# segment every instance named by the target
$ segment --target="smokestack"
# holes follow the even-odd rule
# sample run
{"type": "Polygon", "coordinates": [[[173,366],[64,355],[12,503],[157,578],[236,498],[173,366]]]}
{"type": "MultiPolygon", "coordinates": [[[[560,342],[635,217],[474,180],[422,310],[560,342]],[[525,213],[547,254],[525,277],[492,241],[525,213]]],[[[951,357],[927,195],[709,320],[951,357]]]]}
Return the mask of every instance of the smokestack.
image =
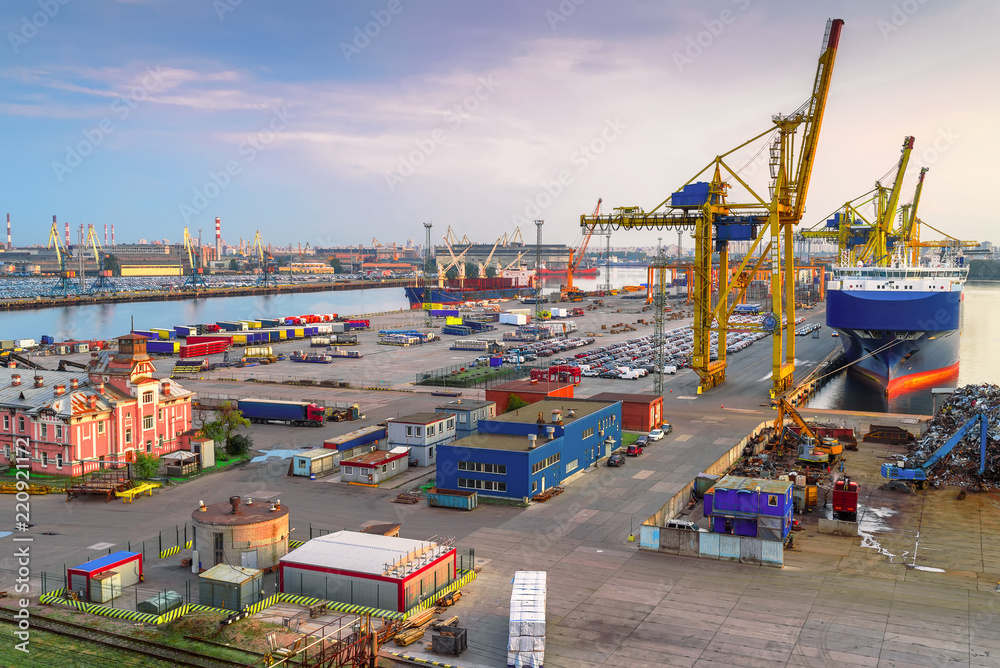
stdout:
{"type": "Polygon", "coordinates": [[[108,225],[104,223],[104,245],[108,247],[108,225]]]}
{"type": "Polygon", "coordinates": [[[221,221],[220,217],[215,217],[216,235],[216,260],[221,259],[221,221]]]}
{"type": "Polygon", "coordinates": [[[19,374],[12,374],[11,377],[11,385],[13,386],[17,386],[21,384],[21,375],[19,374]]]}
{"type": "Polygon", "coordinates": [[[232,514],[237,514],[240,512],[239,509],[241,498],[238,496],[231,496],[229,500],[232,508],[232,514]]]}
{"type": "Polygon", "coordinates": [[[11,226],[10,215],[8,212],[7,217],[7,251],[13,250],[12,241],[11,226]]]}
{"type": "MultiPolygon", "coordinates": [[[[67,221],[64,225],[65,235],[65,245],[68,250],[71,243],[70,230],[69,224],[67,221]]],[[[55,223],[55,216],[53,216],[54,221],[55,223]]]]}
{"type": "Polygon", "coordinates": [[[111,245],[113,248],[116,244],[115,239],[115,233],[114,224],[112,224],[111,227],[111,245]]]}
{"type": "Polygon", "coordinates": [[[39,388],[43,387],[44,383],[44,378],[40,375],[35,375],[34,378],[34,386],[35,388],[39,388]]]}

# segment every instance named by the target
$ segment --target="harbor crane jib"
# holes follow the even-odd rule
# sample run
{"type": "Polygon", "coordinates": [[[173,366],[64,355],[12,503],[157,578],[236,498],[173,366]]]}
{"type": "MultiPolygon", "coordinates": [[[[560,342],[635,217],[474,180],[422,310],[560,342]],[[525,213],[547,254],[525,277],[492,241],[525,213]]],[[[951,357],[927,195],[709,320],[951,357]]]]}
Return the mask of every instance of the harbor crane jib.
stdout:
{"type": "Polygon", "coordinates": [[[101,244],[93,224],[89,224],[88,229],[87,246],[93,251],[98,267],[98,276],[88,290],[89,293],[102,293],[106,292],[115,293],[118,291],[116,285],[111,279],[112,272],[106,266],[106,260],[108,256],[101,244]]]}
{"type": "Polygon", "coordinates": [[[795,352],[795,281],[793,229],[802,219],[839,42],[844,20],[832,19],[827,22],[813,86],[807,101],[790,115],[773,115],[771,127],[714,159],[679,189],[649,212],[638,209],[616,209],[613,215],[581,215],[581,226],[605,235],[616,229],[660,229],[693,230],[695,239],[694,284],[694,347],[691,364],[699,376],[698,393],[724,382],[726,375],[725,344],[719,345],[716,360],[711,349],[711,332],[717,332],[720,343],[725,341],[733,308],[743,300],[749,281],[729,281],[730,274],[741,277],[748,270],[754,275],[765,263],[770,270],[771,311],[755,329],[773,334],[771,396],[777,396],[793,383],[795,352]],[[766,193],[760,194],[726,161],[739,150],[766,138],[771,179],[766,193]],[[751,243],[737,270],[729,271],[728,243],[738,241],[751,243]],[[713,253],[719,254],[718,300],[713,303],[713,253]],[[742,190],[745,201],[729,201],[728,192],[734,183],[742,190]]]}
{"type": "Polygon", "coordinates": [[[58,232],[57,224],[53,215],[53,220],[46,248],[55,248],[56,255],[60,267],[59,278],[49,295],[53,297],[62,296],[67,296],[79,293],[79,287],[73,279],[77,276],[74,270],[68,269],[66,263],[68,251],[61,238],[58,232]]]}
{"type": "Polygon", "coordinates": [[[183,290],[196,290],[200,288],[209,288],[203,274],[203,269],[200,265],[200,247],[196,250],[191,236],[187,227],[185,227],[183,237],[184,248],[187,254],[189,265],[189,272],[187,278],[180,288],[183,290]],[[197,257],[199,262],[194,261],[197,257]]]}

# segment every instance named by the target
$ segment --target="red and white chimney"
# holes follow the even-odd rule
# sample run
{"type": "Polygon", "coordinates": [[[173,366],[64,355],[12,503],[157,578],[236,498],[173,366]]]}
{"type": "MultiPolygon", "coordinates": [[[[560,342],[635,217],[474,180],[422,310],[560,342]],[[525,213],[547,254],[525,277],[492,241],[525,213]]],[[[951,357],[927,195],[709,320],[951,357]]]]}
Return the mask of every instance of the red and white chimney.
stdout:
{"type": "Polygon", "coordinates": [[[104,245],[108,247],[108,225],[104,223],[104,245]]]}
{"type": "Polygon", "coordinates": [[[11,385],[13,386],[17,386],[21,385],[21,375],[19,374],[12,374],[11,377],[11,385]]]}
{"type": "Polygon", "coordinates": [[[78,379],[76,378],[72,378],[71,381],[70,387],[73,391],[74,390],[78,389],[79,385],[78,379]]]}
{"type": "Polygon", "coordinates": [[[39,375],[34,375],[34,388],[40,388],[44,386],[44,380],[43,376],[39,375]]]}
{"type": "Polygon", "coordinates": [[[66,390],[66,386],[64,384],[60,384],[55,386],[54,391],[55,389],[55,396],[60,396],[64,394],[66,390]]]}
{"type": "Polygon", "coordinates": [[[113,248],[116,244],[115,239],[115,233],[114,224],[112,224],[111,227],[111,245],[113,248]]]}
{"type": "MultiPolygon", "coordinates": [[[[65,245],[68,249],[71,243],[70,228],[68,221],[64,224],[65,236],[65,245]]],[[[55,216],[53,216],[54,220],[55,223],[55,216]]]]}
{"type": "Polygon", "coordinates": [[[7,217],[7,251],[13,250],[12,241],[11,226],[10,215],[8,212],[7,217]]]}
{"type": "Polygon", "coordinates": [[[221,221],[220,217],[215,217],[216,235],[216,260],[221,259],[221,221]]]}

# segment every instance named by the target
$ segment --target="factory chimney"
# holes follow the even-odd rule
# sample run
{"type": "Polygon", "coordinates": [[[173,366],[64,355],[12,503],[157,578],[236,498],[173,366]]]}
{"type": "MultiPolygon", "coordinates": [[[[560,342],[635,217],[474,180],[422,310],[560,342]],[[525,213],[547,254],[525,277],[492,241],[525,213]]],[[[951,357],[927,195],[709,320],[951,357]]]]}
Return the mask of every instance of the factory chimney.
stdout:
{"type": "Polygon", "coordinates": [[[108,226],[105,222],[104,227],[104,244],[106,248],[108,245],[108,226]]]}
{"type": "MultiPolygon", "coordinates": [[[[64,223],[65,237],[65,246],[68,250],[71,244],[70,227],[68,222],[64,223]]],[[[55,216],[53,216],[54,221],[55,223],[55,216]]]]}
{"type": "Polygon", "coordinates": [[[216,260],[221,260],[221,221],[220,217],[215,217],[216,239],[216,249],[215,247],[216,255],[216,260]]]}
{"type": "Polygon", "coordinates": [[[11,226],[10,215],[8,212],[7,217],[7,251],[13,250],[12,241],[11,226]]]}
{"type": "Polygon", "coordinates": [[[115,235],[114,224],[112,224],[111,227],[111,245],[113,248],[116,244],[115,239],[115,235]]]}

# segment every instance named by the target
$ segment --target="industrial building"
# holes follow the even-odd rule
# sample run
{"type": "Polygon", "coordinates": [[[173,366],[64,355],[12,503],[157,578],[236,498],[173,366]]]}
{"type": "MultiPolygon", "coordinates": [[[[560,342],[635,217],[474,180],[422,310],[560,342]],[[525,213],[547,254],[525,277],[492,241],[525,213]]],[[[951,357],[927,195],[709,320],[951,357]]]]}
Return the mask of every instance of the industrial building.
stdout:
{"type": "Polygon", "coordinates": [[[503,414],[492,420],[479,420],[479,435],[463,439],[439,448],[436,483],[439,488],[477,491],[481,495],[523,499],[531,497],[559,484],[567,477],[596,463],[621,446],[621,403],[578,399],[568,400],[547,399],[523,408],[503,414]]]}
{"type": "Polygon", "coordinates": [[[761,538],[765,540],[784,542],[791,528],[793,508],[793,482],[787,481],[749,478],[727,475],[717,482],[704,494],[704,514],[709,517],[711,532],[761,538]]]}
{"type": "Polygon", "coordinates": [[[12,372],[7,387],[0,387],[0,408],[4,412],[0,426],[0,463],[12,465],[17,456],[30,458],[31,470],[52,475],[74,476],[131,461],[137,451],[159,456],[180,449],[185,439],[181,435],[191,428],[191,394],[172,379],[154,379],[155,366],[146,352],[146,338],[130,334],[118,338],[118,351],[102,351],[92,358],[85,372],[25,370],[31,383],[23,382],[21,372],[12,372]]]}
{"type": "Polygon", "coordinates": [[[282,558],[279,571],[281,592],[404,613],[456,580],[456,550],[449,544],[349,531],[339,531],[312,539],[282,558]]]}
{"type": "Polygon", "coordinates": [[[513,394],[529,404],[551,398],[564,398],[573,399],[575,384],[562,382],[545,382],[533,380],[517,380],[489,387],[485,393],[485,399],[496,404],[498,413],[507,412],[509,399],[513,394]]]}
{"type": "Polygon", "coordinates": [[[433,466],[437,459],[437,449],[441,446],[454,441],[456,437],[456,420],[454,416],[437,413],[421,412],[397,418],[392,418],[387,421],[388,436],[387,441],[389,448],[406,447],[410,448],[410,462],[416,466],[433,466]]]}
{"type": "Polygon", "coordinates": [[[100,603],[108,602],[121,594],[122,588],[134,585],[142,581],[143,575],[142,553],[118,551],[67,569],[67,586],[69,590],[75,592],[80,599],[100,603]]]}
{"type": "Polygon", "coordinates": [[[388,451],[374,451],[341,461],[341,481],[376,485],[408,470],[410,448],[400,446],[388,451]]]}
{"type": "Polygon", "coordinates": [[[242,567],[269,571],[277,566],[280,559],[288,553],[289,523],[289,509],[278,500],[273,502],[248,498],[244,504],[240,496],[233,496],[229,501],[210,505],[201,504],[192,512],[193,538],[193,556],[200,570],[206,570],[218,564],[238,564],[242,567]]]}
{"type": "Polygon", "coordinates": [[[479,420],[491,419],[496,416],[496,404],[492,401],[466,400],[456,399],[436,408],[437,413],[450,414],[456,416],[456,438],[460,439],[470,435],[478,433],[478,426],[479,420]]]}
{"type": "Polygon", "coordinates": [[[199,604],[234,611],[239,611],[262,600],[262,571],[257,569],[233,566],[227,563],[221,563],[199,574],[199,604]]]}
{"type": "Polygon", "coordinates": [[[662,396],[646,394],[604,392],[589,397],[593,400],[608,401],[620,401],[622,405],[622,429],[636,431],[649,431],[662,425],[664,421],[663,412],[663,400],[662,396]]]}

